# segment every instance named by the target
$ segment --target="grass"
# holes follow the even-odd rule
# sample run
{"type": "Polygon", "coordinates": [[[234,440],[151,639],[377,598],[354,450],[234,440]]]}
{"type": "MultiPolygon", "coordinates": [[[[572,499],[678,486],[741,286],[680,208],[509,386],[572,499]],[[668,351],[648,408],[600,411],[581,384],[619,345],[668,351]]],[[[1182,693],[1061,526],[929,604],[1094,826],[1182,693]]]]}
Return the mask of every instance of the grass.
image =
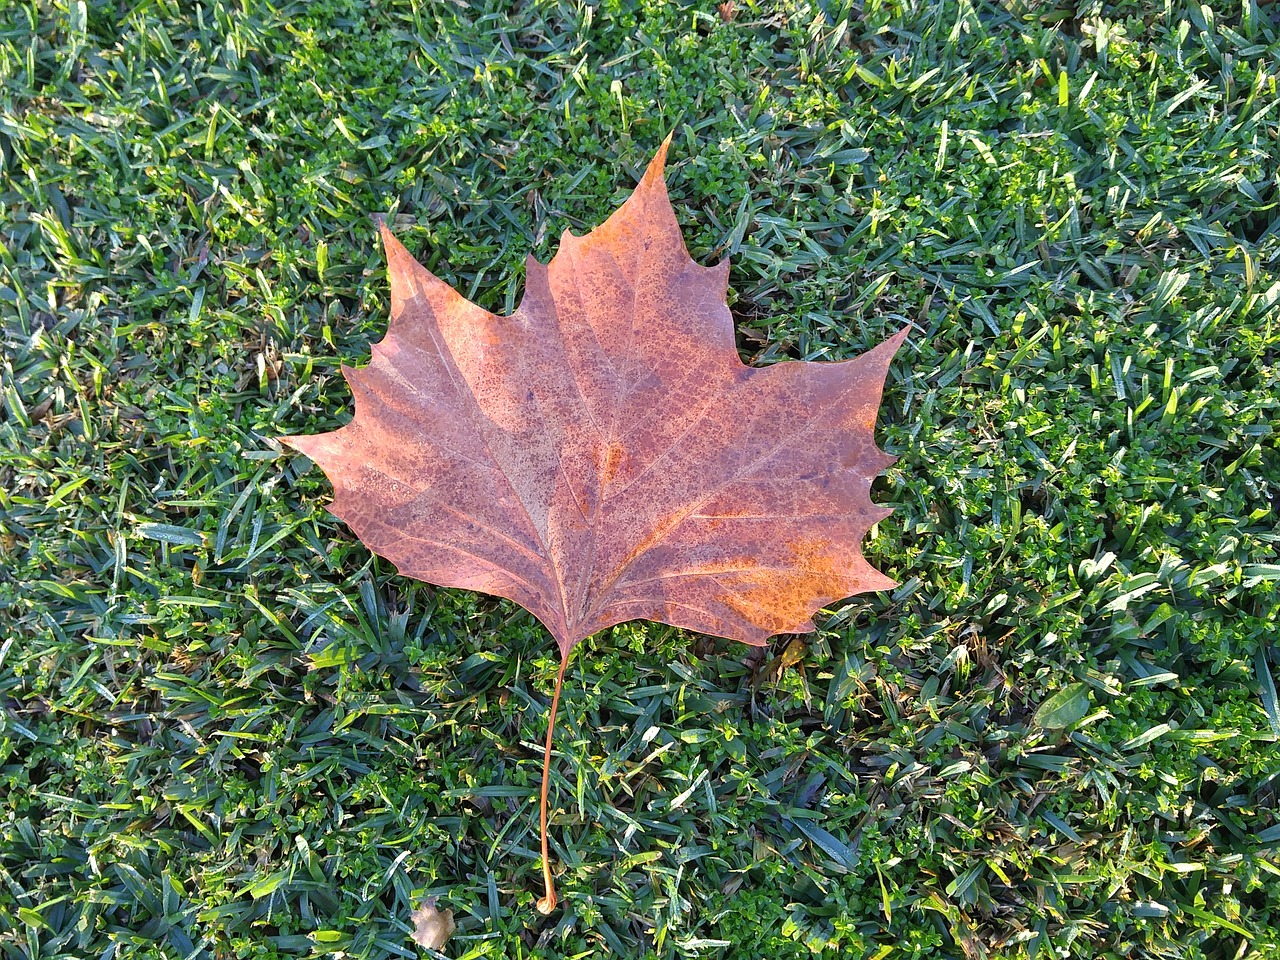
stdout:
{"type": "Polygon", "coordinates": [[[866,0],[864,4],[569,3],[139,3],[9,0],[0,17],[0,394],[0,955],[18,957],[415,957],[409,914],[428,895],[457,914],[449,957],[1280,957],[1278,429],[1280,320],[1280,24],[1256,0],[1060,5],[866,0]],[[403,581],[324,512],[326,481],[281,452],[274,436],[332,428],[351,414],[339,362],[362,363],[387,322],[387,286],[371,217],[382,213],[425,264],[489,309],[512,307],[529,251],[546,259],[563,229],[587,230],[615,207],[667,131],[676,131],[668,182],[693,255],[704,264],[728,254],[741,349],[752,359],[848,357],[910,320],[918,332],[892,369],[878,435],[900,458],[875,493],[897,509],[865,550],[901,587],[832,609],[817,634],[763,652],[642,623],[588,641],[570,666],[557,736],[552,837],[563,910],[538,917],[537,789],[555,646],[526,613],[503,602],[403,581]]]}

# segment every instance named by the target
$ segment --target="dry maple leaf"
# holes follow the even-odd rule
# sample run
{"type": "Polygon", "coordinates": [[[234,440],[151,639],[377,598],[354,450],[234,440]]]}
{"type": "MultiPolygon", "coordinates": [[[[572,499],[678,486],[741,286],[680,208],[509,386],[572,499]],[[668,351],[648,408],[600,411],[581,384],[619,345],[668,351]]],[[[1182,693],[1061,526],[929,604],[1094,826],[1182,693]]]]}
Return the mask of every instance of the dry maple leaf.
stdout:
{"type": "Polygon", "coordinates": [[[873,432],[887,368],[907,330],[853,360],[745,366],[738,356],[726,293],[728,262],[703,268],[688,256],[662,178],[668,137],[630,198],[604,224],[580,238],[566,232],[550,264],[528,259],[525,295],[515,314],[501,318],[471,303],[421,266],[383,226],[392,295],[391,326],[364,369],[341,368],[355,396],[355,419],[335,432],[285,440],[322,466],[335,488],[330,510],[407,577],[507,597],[533,613],[554,636],[562,653],[546,740],[541,803],[545,914],[556,906],[546,836],[547,785],[554,721],[568,657],[582,639],[623,621],[646,619],[757,645],[776,633],[810,631],[812,615],[829,602],[894,585],[862,558],[859,544],[872,525],[890,512],[870,501],[871,480],[894,460],[875,446],[873,432]]]}
{"type": "Polygon", "coordinates": [[[456,927],[451,909],[440,910],[437,906],[437,898],[431,897],[412,913],[411,918],[414,923],[414,929],[411,935],[414,941],[425,948],[439,952],[455,931],[456,927]]]}

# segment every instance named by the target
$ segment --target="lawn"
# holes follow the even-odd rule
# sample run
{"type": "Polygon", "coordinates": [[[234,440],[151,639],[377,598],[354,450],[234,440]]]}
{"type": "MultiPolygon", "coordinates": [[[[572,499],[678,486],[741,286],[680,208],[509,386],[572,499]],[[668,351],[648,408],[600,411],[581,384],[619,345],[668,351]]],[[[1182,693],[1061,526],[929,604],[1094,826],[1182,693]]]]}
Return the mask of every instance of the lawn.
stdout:
{"type": "Polygon", "coordinates": [[[1280,958],[1280,558],[1280,180],[1280,13],[1256,0],[1044,3],[469,2],[416,0],[207,3],[2,0],[0,36],[0,957],[23,958],[418,957],[409,915],[429,896],[456,915],[447,957],[1280,958]],[[483,306],[504,313],[519,300],[527,254],[547,260],[565,228],[582,234],[616,208],[668,132],[670,192],[692,256],[707,265],[727,256],[740,351],[751,362],[852,357],[909,322],[914,334],[891,367],[877,439],[900,458],[873,490],[896,513],[873,529],[864,552],[901,586],[829,608],[816,633],[755,649],[648,623],[625,624],[583,643],[569,665],[553,763],[551,840],[562,908],[542,918],[537,806],[544,728],[559,657],[543,628],[514,604],[401,579],[326,511],[328,481],[275,438],[336,428],[352,415],[339,363],[365,364],[390,308],[377,216],[432,270],[483,306]]]}

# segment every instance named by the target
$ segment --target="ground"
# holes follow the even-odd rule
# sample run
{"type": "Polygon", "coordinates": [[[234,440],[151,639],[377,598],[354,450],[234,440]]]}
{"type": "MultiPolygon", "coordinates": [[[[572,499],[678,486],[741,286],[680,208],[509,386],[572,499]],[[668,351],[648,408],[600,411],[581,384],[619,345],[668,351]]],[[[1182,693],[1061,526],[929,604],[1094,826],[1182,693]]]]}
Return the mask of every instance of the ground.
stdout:
{"type": "Polygon", "coordinates": [[[430,896],[455,913],[448,957],[1277,957],[1280,953],[1277,526],[1280,312],[1280,27],[1275,9],[1257,2],[987,3],[518,2],[117,3],[7,0],[0,24],[0,952],[5,957],[419,957],[410,915],[430,896]],[[327,481],[274,438],[336,427],[352,415],[339,363],[362,364],[387,324],[388,290],[374,219],[381,215],[429,268],[490,310],[508,311],[521,293],[525,261],[608,216],[669,132],[671,195],[695,260],[731,259],[731,302],[747,360],[851,357],[909,322],[914,334],[891,368],[877,438],[900,458],[873,490],[895,513],[869,536],[865,554],[901,586],[830,608],[813,636],[779,638],[764,652],[647,623],[622,626],[586,642],[570,663],[553,767],[552,848],[563,908],[537,915],[539,749],[558,657],[544,630],[513,604],[402,580],[325,511],[327,481]]]}

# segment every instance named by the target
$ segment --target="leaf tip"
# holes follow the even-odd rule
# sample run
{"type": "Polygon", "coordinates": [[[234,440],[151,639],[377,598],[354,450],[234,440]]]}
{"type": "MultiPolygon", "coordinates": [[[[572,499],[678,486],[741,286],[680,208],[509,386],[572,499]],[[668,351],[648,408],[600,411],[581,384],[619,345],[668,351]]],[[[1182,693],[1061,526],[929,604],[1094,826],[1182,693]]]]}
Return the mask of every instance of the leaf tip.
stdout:
{"type": "Polygon", "coordinates": [[[385,218],[378,218],[378,226],[389,266],[395,262],[404,258],[412,260],[407,250],[396,237],[387,224],[385,218]]]}
{"type": "Polygon", "coordinates": [[[342,442],[337,436],[347,428],[339,428],[338,430],[308,435],[282,437],[278,438],[279,442],[321,466],[328,473],[334,454],[341,454],[342,442]]]}
{"type": "Polygon", "coordinates": [[[641,186],[659,184],[665,189],[665,182],[664,175],[666,158],[675,132],[671,131],[663,141],[648,165],[641,181],[641,186]]]}
{"type": "Polygon", "coordinates": [[[391,293],[391,323],[393,328],[404,313],[407,304],[416,297],[425,296],[434,310],[440,311],[460,302],[469,304],[465,297],[436,276],[418,261],[396,237],[384,222],[379,224],[381,237],[383,241],[391,293]]]}
{"type": "MultiPolygon", "coordinates": [[[[850,362],[867,364],[871,370],[877,371],[877,376],[882,380],[887,376],[889,365],[896,354],[908,337],[912,328],[912,324],[908,324],[896,333],[882,341],[850,362]]],[[[879,395],[876,399],[877,407],[879,403],[879,395]]]]}
{"type": "Polygon", "coordinates": [[[671,129],[661,143],[656,155],[664,160],[673,141],[675,130],[671,129]]]}
{"type": "Polygon", "coordinates": [[[276,438],[279,443],[295,452],[303,455],[307,455],[306,448],[311,437],[307,436],[282,436],[276,438]]]}

